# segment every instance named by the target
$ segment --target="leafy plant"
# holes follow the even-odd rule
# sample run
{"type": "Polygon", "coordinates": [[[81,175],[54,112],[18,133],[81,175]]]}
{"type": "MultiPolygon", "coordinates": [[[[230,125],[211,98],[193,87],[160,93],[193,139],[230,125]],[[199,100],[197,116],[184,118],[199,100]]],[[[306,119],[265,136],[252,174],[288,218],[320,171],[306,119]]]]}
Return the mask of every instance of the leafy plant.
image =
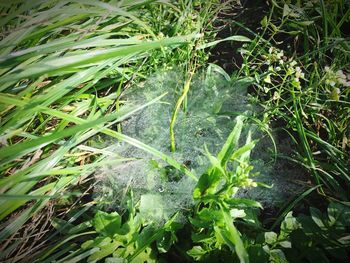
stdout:
{"type": "MultiPolygon", "coordinates": [[[[340,203],[332,202],[328,205],[327,213],[322,213],[319,209],[310,207],[310,215],[300,215],[293,217],[290,211],[281,225],[281,229],[278,238],[274,238],[274,244],[278,243],[282,246],[288,262],[335,262],[346,262],[349,257],[348,251],[350,246],[349,237],[349,227],[350,223],[349,218],[350,208],[346,205],[340,203]],[[282,244],[279,240],[287,240],[282,244]]],[[[277,237],[276,233],[271,235],[277,237]]]]}
{"type": "Polygon", "coordinates": [[[198,202],[194,210],[194,214],[190,221],[194,229],[192,235],[195,246],[187,253],[196,260],[208,260],[218,252],[222,250],[226,258],[230,255],[225,249],[225,246],[231,250],[232,255],[236,255],[241,262],[249,262],[248,254],[240,234],[235,225],[234,221],[240,218],[250,221],[244,209],[251,209],[254,207],[262,207],[259,203],[251,200],[241,199],[234,197],[239,188],[244,187],[256,186],[257,184],[249,178],[249,174],[253,167],[249,165],[249,155],[255,144],[255,141],[251,141],[251,136],[249,131],[245,145],[241,147],[238,147],[239,140],[243,125],[243,121],[241,117],[237,117],[235,126],[216,158],[207,151],[211,166],[199,179],[194,191],[193,196],[198,202]]]}

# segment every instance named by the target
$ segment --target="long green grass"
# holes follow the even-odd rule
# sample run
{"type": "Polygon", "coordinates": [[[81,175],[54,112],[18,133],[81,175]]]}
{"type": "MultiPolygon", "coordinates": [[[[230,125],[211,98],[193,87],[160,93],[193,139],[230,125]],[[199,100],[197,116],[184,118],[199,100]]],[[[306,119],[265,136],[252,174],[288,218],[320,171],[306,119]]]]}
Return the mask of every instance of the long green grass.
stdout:
{"type": "MultiPolygon", "coordinates": [[[[132,106],[119,101],[121,93],[118,87],[130,85],[131,82],[142,78],[158,68],[165,68],[176,62],[173,55],[177,56],[178,62],[186,64],[184,57],[191,52],[195,43],[200,43],[204,36],[202,31],[203,21],[193,21],[190,16],[194,11],[191,2],[184,1],[178,6],[166,1],[106,1],[86,1],[14,1],[0,4],[2,14],[7,14],[1,18],[2,33],[0,44],[0,82],[1,140],[0,159],[2,176],[0,180],[1,190],[0,202],[1,208],[0,219],[2,223],[0,239],[3,244],[1,259],[16,255],[18,261],[22,258],[19,254],[19,248],[29,240],[21,229],[25,225],[31,225],[30,219],[53,200],[59,200],[62,193],[66,199],[71,198],[70,193],[65,190],[88,179],[94,169],[103,164],[103,150],[90,146],[87,152],[78,148],[100,133],[125,141],[156,155],[196,179],[192,173],[168,156],[134,139],[128,137],[114,130],[114,125],[150,104],[132,106]],[[166,28],[163,23],[178,23],[178,26],[166,28]]],[[[217,7],[211,4],[205,6],[203,14],[213,12],[217,7]]],[[[122,162],[122,158],[118,157],[117,162],[122,162]]]]}

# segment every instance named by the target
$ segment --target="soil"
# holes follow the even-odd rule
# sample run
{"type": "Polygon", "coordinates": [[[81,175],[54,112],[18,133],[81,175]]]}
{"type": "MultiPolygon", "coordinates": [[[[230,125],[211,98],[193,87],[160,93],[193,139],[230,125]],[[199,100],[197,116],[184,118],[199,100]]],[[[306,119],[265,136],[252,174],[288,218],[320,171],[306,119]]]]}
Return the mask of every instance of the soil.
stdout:
{"type": "MultiPolygon", "coordinates": [[[[258,0],[252,1],[246,0],[241,2],[241,6],[233,5],[226,10],[219,13],[218,18],[215,25],[217,28],[221,28],[216,37],[218,39],[222,39],[234,35],[242,35],[252,39],[253,35],[245,29],[236,25],[234,21],[237,21],[245,26],[254,32],[259,33],[261,30],[260,22],[264,16],[268,15],[268,4],[263,0],[258,0]]],[[[242,58],[238,51],[238,50],[243,44],[239,42],[233,42],[225,41],[218,44],[212,49],[210,51],[211,55],[209,59],[209,63],[214,63],[221,66],[228,74],[232,74],[236,70],[242,66],[242,58]]]]}

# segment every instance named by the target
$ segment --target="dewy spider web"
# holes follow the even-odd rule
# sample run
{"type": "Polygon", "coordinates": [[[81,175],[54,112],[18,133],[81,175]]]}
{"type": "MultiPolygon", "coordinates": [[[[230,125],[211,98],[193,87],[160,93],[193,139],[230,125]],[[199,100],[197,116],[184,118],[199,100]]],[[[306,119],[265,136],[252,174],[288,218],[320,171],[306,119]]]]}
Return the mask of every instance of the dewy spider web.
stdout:
{"type": "MultiPolygon", "coordinates": [[[[170,153],[169,125],[172,113],[177,99],[180,95],[184,79],[183,75],[176,71],[164,72],[154,76],[128,92],[124,98],[129,103],[137,105],[150,100],[168,91],[161,103],[153,104],[124,122],[122,125],[124,134],[137,139],[173,157],[179,162],[185,165],[199,175],[207,169],[209,162],[203,151],[205,144],[212,154],[216,155],[234,126],[234,114],[229,115],[224,113],[246,114],[251,115],[258,109],[247,102],[247,82],[233,82],[223,75],[215,71],[215,67],[208,69],[205,74],[197,74],[192,81],[190,91],[187,98],[187,110],[179,112],[175,127],[176,147],[176,153],[170,153]]],[[[101,203],[114,208],[121,202],[128,190],[133,190],[136,201],[140,201],[140,212],[145,218],[155,222],[163,222],[178,211],[185,211],[193,204],[192,193],[195,183],[192,179],[182,175],[169,165],[149,154],[135,147],[119,142],[112,142],[111,150],[123,157],[136,158],[136,160],[116,165],[109,165],[99,170],[95,175],[98,182],[95,192],[96,200],[101,203]]],[[[262,154],[256,154],[259,160],[254,163],[263,170],[261,179],[269,184],[276,181],[271,175],[273,168],[266,168],[266,162],[269,158],[265,148],[272,145],[264,140],[263,149],[255,148],[262,154]]],[[[272,202],[276,195],[268,188],[269,192],[254,189],[255,194],[250,194],[254,197],[272,202]]],[[[248,195],[245,191],[242,195],[248,195]]],[[[248,128],[252,129],[253,124],[248,128]]]]}

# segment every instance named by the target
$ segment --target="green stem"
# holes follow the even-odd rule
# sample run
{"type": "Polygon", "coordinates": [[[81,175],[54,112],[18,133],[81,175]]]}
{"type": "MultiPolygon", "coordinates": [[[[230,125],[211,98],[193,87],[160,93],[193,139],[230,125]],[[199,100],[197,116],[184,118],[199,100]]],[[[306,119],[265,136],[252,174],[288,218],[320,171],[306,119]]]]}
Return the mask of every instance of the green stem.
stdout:
{"type": "Polygon", "coordinates": [[[170,133],[171,147],[171,151],[174,152],[176,148],[175,145],[175,140],[174,127],[179,109],[180,109],[181,105],[185,99],[190,88],[190,85],[192,78],[194,72],[192,70],[189,74],[189,76],[186,81],[184,85],[183,92],[177,102],[173,113],[172,116],[170,124],[170,133]]]}

